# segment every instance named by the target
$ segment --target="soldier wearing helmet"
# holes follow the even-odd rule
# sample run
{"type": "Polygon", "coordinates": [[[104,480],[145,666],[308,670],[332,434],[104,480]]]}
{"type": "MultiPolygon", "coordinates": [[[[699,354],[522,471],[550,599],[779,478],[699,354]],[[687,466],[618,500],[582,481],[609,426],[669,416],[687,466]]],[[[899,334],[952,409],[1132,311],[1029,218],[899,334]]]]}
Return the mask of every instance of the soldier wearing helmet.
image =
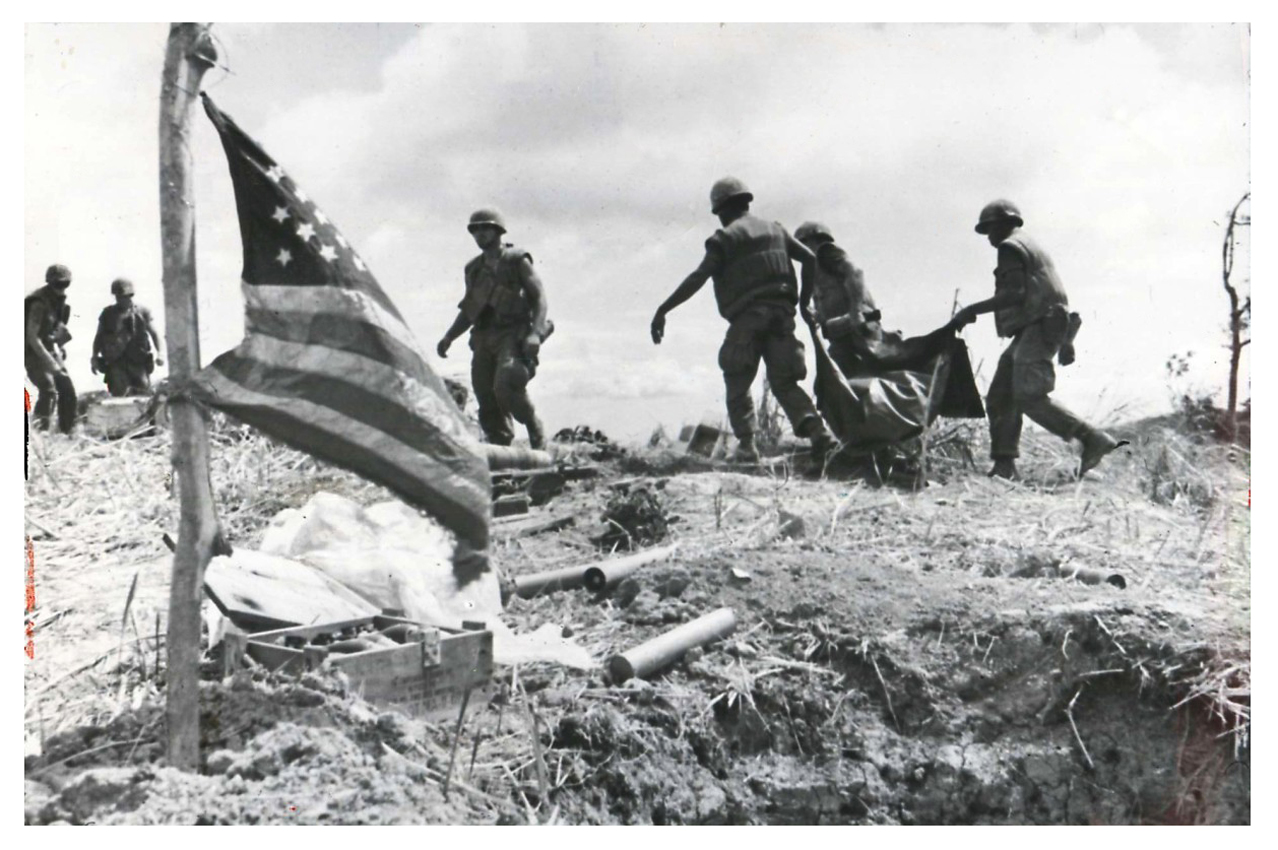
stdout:
{"type": "Polygon", "coordinates": [[[467,263],[464,270],[465,292],[457,317],[437,345],[437,354],[443,359],[454,341],[469,329],[472,354],[471,378],[478,405],[479,422],[487,443],[509,446],[514,436],[511,418],[525,426],[531,448],[545,448],[544,429],[527,394],[527,385],[534,376],[539,362],[540,346],[553,330],[553,324],[547,317],[547,302],[543,285],[533,267],[532,254],[501,239],[506,232],[503,216],[494,209],[481,209],[472,214],[467,227],[482,253],[467,263]]]}
{"type": "Polygon", "coordinates": [[[163,360],[156,356],[160,344],[151,313],[146,307],[134,303],[134,285],[129,279],[117,278],[109,288],[116,302],[104,308],[100,315],[93,345],[91,368],[94,374],[102,373],[110,394],[115,397],[151,394],[151,375],[156,365],[163,365],[163,360]]]}
{"type": "Polygon", "coordinates": [[[960,309],[951,324],[960,328],[983,314],[993,312],[998,335],[1012,340],[1001,356],[987,396],[993,466],[989,475],[1015,479],[1023,415],[1064,440],[1080,439],[1082,446],[1078,477],[1095,467],[1108,454],[1125,443],[1086,423],[1049,397],[1055,386],[1054,357],[1064,365],[1072,362],[1072,335],[1068,329],[1077,327],[1077,314],[1068,313],[1068,299],[1050,256],[1021,229],[1024,221],[1018,208],[1008,200],[995,200],[982,209],[975,228],[997,251],[994,297],[960,309]]]}
{"type": "MultiPolygon", "coordinates": [[[[874,348],[883,335],[880,323],[881,315],[865,283],[862,271],[853,265],[844,249],[836,243],[831,230],[822,223],[808,221],[795,230],[795,237],[816,255],[811,298],[814,307],[813,318],[820,326],[828,342],[829,354],[848,379],[869,376],[873,371],[870,361],[875,357],[874,348]]],[[[807,308],[806,298],[801,298],[801,306],[807,308]]]]}
{"type": "Polygon", "coordinates": [[[729,176],[716,182],[710,192],[711,210],[723,225],[706,242],[706,254],[699,265],[658,308],[651,324],[651,339],[659,345],[664,336],[666,314],[696,294],[711,278],[719,312],[730,324],[718,358],[724,376],[728,417],[739,444],[735,458],[744,462],[758,461],[755,408],[750,392],[761,358],[765,363],[769,386],[788,417],[796,435],[810,439],[814,453],[824,457],[834,446],[834,441],[800,382],[807,376],[803,344],[795,335],[795,310],[800,297],[792,261],[801,262],[805,292],[809,288],[815,257],[780,225],[757,218],[748,212],[753,195],[741,181],[729,176]]]}
{"type": "Polygon", "coordinates": [[[72,279],[71,271],[64,265],[56,264],[47,268],[44,284],[24,299],[25,327],[24,364],[27,375],[38,391],[35,409],[37,425],[46,430],[51,427],[51,420],[56,408],[59,429],[64,433],[70,433],[75,425],[77,399],[75,387],[65,367],[65,344],[72,339],[67,327],[70,311],[66,295],[72,279]]]}

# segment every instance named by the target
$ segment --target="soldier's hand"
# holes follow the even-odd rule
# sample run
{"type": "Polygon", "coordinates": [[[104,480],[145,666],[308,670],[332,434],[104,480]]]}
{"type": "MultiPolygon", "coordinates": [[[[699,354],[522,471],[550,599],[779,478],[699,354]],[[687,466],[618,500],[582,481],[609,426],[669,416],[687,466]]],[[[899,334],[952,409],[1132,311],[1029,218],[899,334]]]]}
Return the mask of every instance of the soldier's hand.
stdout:
{"type": "Polygon", "coordinates": [[[91,370],[93,375],[99,374],[98,361],[96,357],[91,358],[91,370]]]}
{"type": "Polygon", "coordinates": [[[525,340],[523,345],[526,356],[534,358],[538,356],[541,343],[540,337],[535,334],[529,334],[525,340]]]}
{"type": "Polygon", "coordinates": [[[440,358],[447,358],[447,352],[451,344],[451,340],[447,337],[443,337],[439,342],[437,346],[437,353],[440,358]]]}
{"type": "Polygon", "coordinates": [[[665,328],[665,314],[659,311],[655,315],[651,323],[650,332],[654,344],[660,344],[664,336],[665,328]]]}
{"type": "Polygon", "coordinates": [[[815,324],[815,317],[809,305],[805,303],[800,305],[799,311],[802,318],[807,325],[812,326],[815,324]]]}
{"type": "Polygon", "coordinates": [[[972,323],[976,320],[976,315],[971,311],[969,307],[964,307],[957,312],[951,320],[949,324],[954,330],[959,330],[972,323]]]}

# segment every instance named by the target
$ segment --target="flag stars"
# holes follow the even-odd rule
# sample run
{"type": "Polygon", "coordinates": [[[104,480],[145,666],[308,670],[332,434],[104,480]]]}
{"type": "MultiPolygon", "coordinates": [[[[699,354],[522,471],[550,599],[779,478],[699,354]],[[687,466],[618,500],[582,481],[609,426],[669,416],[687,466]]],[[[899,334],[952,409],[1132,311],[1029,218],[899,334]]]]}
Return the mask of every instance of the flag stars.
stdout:
{"type": "Polygon", "coordinates": [[[309,223],[304,223],[298,227],[297,234],[304,242],[308,241],[315,236],[315,231],[314,226],[309,223]]]}
{"type": "Polygon", "coordinates": [[[332,245],[323,244],[319,252],[320,256],[328,262],[331,263],[335,261],[338,255],[336,250],[332,245]]]}
{"type": "Polygon", "coordinates": [[[307,203],[310,199],[300,187],[294,186],[294,195],[300,203],[307,203]]]}
{"type": "Polygon", "coordinates": [[[344,249],[349,248],[349,244],[342,234],[339,232],[335,234],[335,239],[338,244],[344,249]]]}
{"type": "Polygon", "coordinates": [[[326,215],[321,211],[317,209],[315,212],[315,218],[320,225],[328,225],[330,222],[326,215]]]}
{"type": "Polygon", "coordinates": [[[276,184],[278,184],[285,175],[282,169],[277,164],[273,164],[270,169],[266,173],[266,177],[276,184]]]}
{"type": "Polygon", "coordinates": [[[358,255],[353,255],[353,262],[356,268],[361,272],[366,271],[366,266],[358,255]]]}
{"type": "Polygon", "coordinates": [[[289,218],[289,213],[286,207],[276,207],[272,217],[276,222],[282,223],[289,218]]]}
{"type": "Polygon", "coordinates": [[[281,249],[275,259],[281,266],[286,267],[292,259],[291,253],[286,249],[281,248],[281,249]]]}

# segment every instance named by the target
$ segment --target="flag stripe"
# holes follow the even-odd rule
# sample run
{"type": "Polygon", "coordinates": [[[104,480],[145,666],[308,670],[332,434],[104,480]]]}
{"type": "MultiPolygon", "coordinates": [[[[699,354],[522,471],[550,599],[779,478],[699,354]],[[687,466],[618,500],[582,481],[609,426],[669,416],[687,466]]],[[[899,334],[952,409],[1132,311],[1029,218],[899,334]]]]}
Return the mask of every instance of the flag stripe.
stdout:
{"type": "MultiPolygon", "coordinates": [[[[255,337],[251,342],[215,360],[211,367],[236,382],[275,397],[294,395],[316,404],[322,404],[353,420],[381,430],[414,450],[428,453],[439,462],[463,462],[478,456],[478,443],[465,431],[450,434],[430,425],[420,407],[411,404],[411,390],[406,389],[404,400],[397,400],[379,392],[382,388],[370,371],[349,370],[345,373],[331,368],[320,371],[279,361],[275,358],[259,359],[255,354],[270,348],[273,341],[255,337]]],[[[325,349],[311,349],[308,355],[311,359],[323,356],[325,349]]],[[[381,365],[360,358],[366,364],[381,365]]],[[[401,387],[407,383],[400,378],[401,387]]]]}
{"type": "Polygon", "coordinates": [[[307,314],[330,314],[358,318],[382,329],[404,347],[420,351],[417,341],[408,327],[395,315],[385,310],[378,300],[361,291],[331,287],[307,287],[243,284],[242,289],[249,311],[271,311],[307,314]]]}
{"type": "Polygon", "coordinates": [[[314,314],[249,309],[247,313],[247,322],[251,333],[299,344],[319,346],[375,360],[400,369],[411,376],[424,380],[429,370],[419,353],[396,340],[381,327],[362,321],[355,317],[324,313],[314,314]]]}
{"type": "Polygon", "coordinates": [[[487,546],[490,494],[475,486],[474,482],[433,461],[431,457],[390,438],[377,427],[369,427],[332,409],[327,403],[316,404],[298,397],[266,395],[229,377],[219,369],[207,369],[202,375],[208,391],[218,399],[218,407],[296,448],[322,457],[384,485],[411,503],[425,508],[451,529],[480,549],[487,546]]]}
{"type": "Polygon", "coordinates": [[[277,369],[309,372],[354,385],[422,418],[424,428],[442,433],[459,446],[478,455],[480,451],[478,441],[462,420],[452,399],[446,395],[440,395],[403,370],[374,359],[324,346],[292,342],[254,333],[232,352],[243,359],[258,361],[277,369]]]}

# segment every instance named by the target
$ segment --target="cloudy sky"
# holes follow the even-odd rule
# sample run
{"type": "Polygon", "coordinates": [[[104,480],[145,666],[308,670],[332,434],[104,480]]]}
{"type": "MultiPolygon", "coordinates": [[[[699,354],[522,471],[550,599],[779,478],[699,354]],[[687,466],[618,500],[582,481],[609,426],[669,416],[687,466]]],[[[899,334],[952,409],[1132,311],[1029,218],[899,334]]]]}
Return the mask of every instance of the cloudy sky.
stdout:
{"type": "MultiPolygon", "coordinates": [[[[1089,417],[1124,417],[1166,409],[1171,393],[1163,366],[1169,355],[1195,351],[1189,384],[1210,391],[1224,386],[1226,300],[1220,286],[1220,243],[1227,212],[1249,186],[1249,33],[1241,25],[315,25],[217,24],[214,29],[224,66],[206,75],[204,89],[297,180],[359,250],[445,376],[469,374],[464,341],[442,362],[433,353],[462,293],[461,266],[477,252],[464,224],[475,207],[495,204],[508,216],[510,238],[534,254],[557,327],[531,391],[550,429],[585,423],[629,439],[723,410],[716,354],[725,329],[708,288],[670,316],[666,342],[653,347],[647,329],[654,309],[698,262],[717,221],[708,212],[709,185],[727,173],[745,179],[755,195],[755,212],[793,229],[807,218],[827,223],[864,272],[889,327],[920,334],[948,320],[953,302],[972,303],[991,294],[994,251],[972,229],[982,204],[1004,195],[1021,205],[1029,229],[1052,254],[1083,323],[1077,363],[1061,373],[1057,396],[1089,417]]],[[[94,323],[116,275],[134,279],[141,300],[161,315],[156,128],[166,25],[28,25],[25,34],[25,285],[33,290],[50,262],[74,269],[71,367],[82,391],[99,386],[88,367],[94,323]]],[[[198,265],[204,362],[240,341],[239,236],[225,159],[211,124],[197,111],[195,137],[198,265]]],[[[988,317],[966,331],[984,390],[1001,347],[988,317]]]]}

